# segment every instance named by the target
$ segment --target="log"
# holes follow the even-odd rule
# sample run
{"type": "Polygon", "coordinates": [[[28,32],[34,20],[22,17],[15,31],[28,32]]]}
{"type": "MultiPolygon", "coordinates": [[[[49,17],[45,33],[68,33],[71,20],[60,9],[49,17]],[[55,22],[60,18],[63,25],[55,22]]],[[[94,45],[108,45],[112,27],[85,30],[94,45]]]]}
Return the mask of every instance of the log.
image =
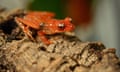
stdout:
{"type": "Polygon", "coordinates": [[[120,72],[120,61],[118,57],[117,57],[115,53],[116,53],[115,48],[106,48],[105,45],[100,42],[84,42],[79,39],[74,35],[69,35],[64,33],[60,34],[49,35],[48,37],[50,41],[54,42],[53,43],[49,45],[46,45],[38,39],[40,37],[37,37],[35,38],[39,40],[36,42],[34,42],[27,38],[17,24],[15,23],[14,18],[16,16],[23,16],[25,13],[25,11],[20,9],[9,12],[9,10],[6,14],[6,11],[1,13],[0,16],[0,18],[3,18],[0,21],[0,72],[120,72]],[[5,28],[9,28],[9,25],[11,25],[10,32],[5,29],[5,28]]]}

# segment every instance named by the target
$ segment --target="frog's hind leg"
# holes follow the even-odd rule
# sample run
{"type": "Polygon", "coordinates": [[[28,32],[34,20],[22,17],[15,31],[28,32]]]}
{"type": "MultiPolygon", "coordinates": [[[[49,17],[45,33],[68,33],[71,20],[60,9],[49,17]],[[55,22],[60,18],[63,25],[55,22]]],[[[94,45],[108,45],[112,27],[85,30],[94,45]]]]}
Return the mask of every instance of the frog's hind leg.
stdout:
{"type": "Polygon", "coordinates": [[[24,32],[32,41],[36,41],[35,40],[32,35],[32,33],[29,29],[29,26],[25,26],[27,27],[24,27],[24,32]]]}
{"type": "Polygon", "coordinates": [[[29,26],[25,26],[23,23],[18,20],[17,19],[16,17],[15,20],[18,25],[23,31],[25,35],[25,36],[29,37],[32,41],[36,41],[35,40],[32,36],[32,32],[29,30],[29,26]]]}

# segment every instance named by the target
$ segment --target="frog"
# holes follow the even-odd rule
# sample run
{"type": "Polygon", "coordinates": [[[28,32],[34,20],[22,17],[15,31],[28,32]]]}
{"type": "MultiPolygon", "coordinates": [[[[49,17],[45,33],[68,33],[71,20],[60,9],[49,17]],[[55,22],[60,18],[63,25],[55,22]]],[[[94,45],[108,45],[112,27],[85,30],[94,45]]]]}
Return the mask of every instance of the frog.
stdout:
{"type": "Polygon", "coordinates": [[[35,40],[32,35],[32,31],[31,33],[30,28],[34,29],[41,40],[41,41],[47,45],[51,44],[52,42],[45,36],[48,35],[52,35],[58,33],[71,32],[73,31],[75,27],[73,23],[72,22],[72,18],[68,17],[67,17],[63,19],[57,19],[53,16],[55,16],[55,14],[51,12],[39,12],[33,11],[35,12],[31,12],[25,13],[27,14],[23,17],[15,17],[15,21],[18,25],[23,31],[27,37],[29,37],[32,41],[36,41],[35,40]]]}

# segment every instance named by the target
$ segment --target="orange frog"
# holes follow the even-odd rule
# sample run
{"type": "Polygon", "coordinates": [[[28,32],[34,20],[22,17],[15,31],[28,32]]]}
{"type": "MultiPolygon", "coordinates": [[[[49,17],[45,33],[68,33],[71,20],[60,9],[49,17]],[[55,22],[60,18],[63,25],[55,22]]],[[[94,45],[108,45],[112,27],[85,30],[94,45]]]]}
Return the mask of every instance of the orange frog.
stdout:
{"type": "Polygon", "coordinates": [[[15,20],[17,24],[21,27],[25,34],[26,35],[32,40],[34,41],[35,40],[32,36],[32,34],[30,30],[29,29],[31,28],[36,30],[38,35],[39,35],[40,39],[46,44],[48,45],[51,44],[51,41],[48,40],[45,35],[50,35],[58,33],[66,32],[70,32],[74,30],[74,26],[71,22],[72,19],[68,17],[67,17],[63,20],[56,19],[54,18],[54,14],[50,12],[28,12],[23,18],[17,17],[15,17],[15,20]]]}

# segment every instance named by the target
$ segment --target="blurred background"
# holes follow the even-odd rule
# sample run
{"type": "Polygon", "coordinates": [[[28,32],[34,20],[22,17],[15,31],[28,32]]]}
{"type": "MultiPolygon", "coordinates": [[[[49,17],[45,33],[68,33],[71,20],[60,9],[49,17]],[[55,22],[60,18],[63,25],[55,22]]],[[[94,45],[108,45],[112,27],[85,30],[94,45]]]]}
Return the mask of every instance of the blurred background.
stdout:
{"type": "Polygon", "coordinates": [[[49,11],[54,12],[56,14],[56,18],[61,19],[65,18],[67,16],[71,17],[73,20],[73,22],[76,26],[75,32],[78,38],[79,38],[83,41],[99,41],[103,43],[108,48],[116,48],[117,50],[117,55],[120,57],[120,38],[119,39],[120,34],[119,30],[120,24],[120,5],[120,0],[0,0],[0,8],[5,8],[9,10],[17,8],[19,8],[31,10],[49,11]]]}

